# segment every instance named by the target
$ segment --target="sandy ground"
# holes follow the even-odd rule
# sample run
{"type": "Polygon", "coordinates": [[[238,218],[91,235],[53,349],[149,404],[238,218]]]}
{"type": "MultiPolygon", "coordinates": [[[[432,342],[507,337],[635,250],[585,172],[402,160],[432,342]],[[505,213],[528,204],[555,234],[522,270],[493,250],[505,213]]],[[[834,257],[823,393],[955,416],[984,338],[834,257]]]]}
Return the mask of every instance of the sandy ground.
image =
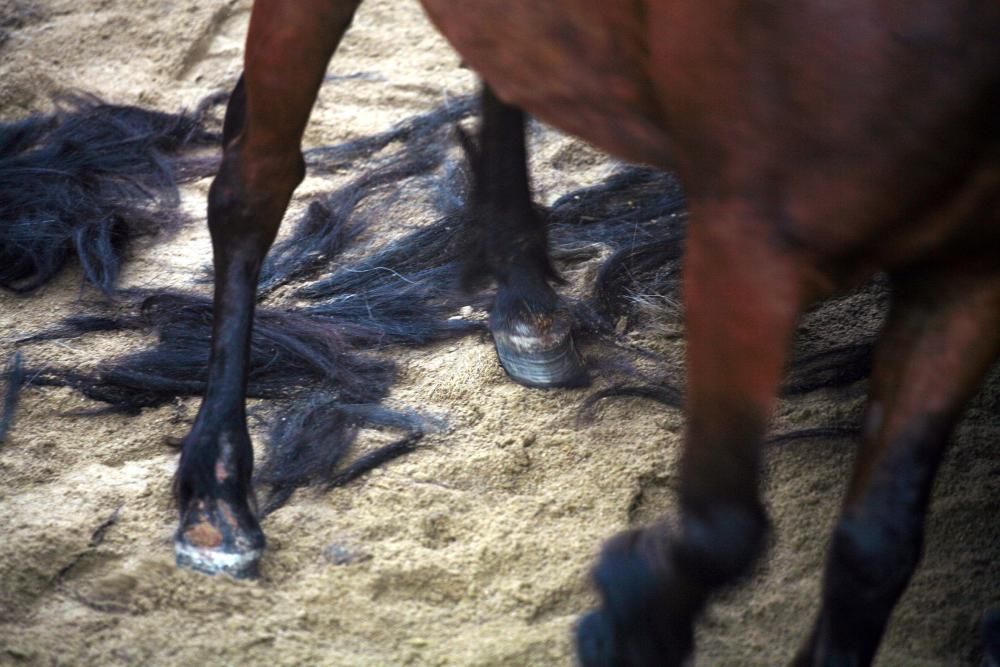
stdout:
{"type": "MultiPolygon", "coordinates": [[[[209,578],[173,568],[170,540],[175,520],[168,489],[177,454],[164,443],[185,433],[198,403],[192,399],[131,418],[70,416],[66,412],[94,405],[68,390],[27,390],[15,429],[0,455],[0,665],[434,665],[523,666],[571,664],[570,632],[576,616],[594,602],[586,574],[603,538],[671,509],[681,417],[649,403],[625,399],[605,405],[593,425],[575,425],[583,391],[534,392],[506,381],[488,344],[473,338],[400,355],[403,372],[391,402],[447,417],[449,429],[428,438],[424,448],[351,486],[325,495],[305,490],[264,522],[270,546],[259,582],[209,578]],[[330,554],[353,554],[347,565],[330,554]]],[[[236,79],[249,8],[248,0],[164,1],[152,0],[0,0],[0,118],[9,119],[49,107],[49,94],[71,87],[111,99],[173,111],[236,79]]],[[[983,609],[1000,605],[1000,533],[996,520],[998,391],[995,381],[976,400],[941,471],[929,524],[926,560],[895,615],[878,663],[885,666],[971,665],[978,650],[977,625],[983,609]]],[[[854,449],[846,441],[808,441],[772,448],[767,459],[767,498],[775,520],[774,546],[751,584],[716,605],[702,626],[698,665],[778,665],[788,661],[814,615],[823,553],[854,449]]],[[[306,138],[307,145],[327,144],[384,129],[395,121],[474,89],[475,80],[428,24],[415,1],[369,0],[331,67],[331,74],[364,76],[333,80],[324,88],[306,138]]],[[[185,202],[196,221],[164,246],[142,248],[124,276],[125,285],[187,286],[210,253],[201,215],[207,181],[186,189],[185,202]]],[[[544,201],[606,175],[614,165],[599,153],[547,130],[535,141],[533,163],[537,190],[544,201]]],[[[12,339],[81,309],[80,273],[71,271],[28,300],[0,294],[0,353],[10,353],[12,339]]],[[[858,413],[861,397],[858,388],[780,404],[778,420],[782,427],[835,423],[858,413]]],[[[86,365],[145,342],[133,336],[117,335],[34,347],[30,360],[86,365]]],[[[833,342],[877,326],[879,309],[861,297],[846,303],[838,317],[814,319],[808,327],[812,339],[833,342]]],[[[678,323],[666,323],[654,345],[675,358],[683,347],[678,323]]],[[[332,178],[307,180],[298,199],[334,186],[332,178]]]]}

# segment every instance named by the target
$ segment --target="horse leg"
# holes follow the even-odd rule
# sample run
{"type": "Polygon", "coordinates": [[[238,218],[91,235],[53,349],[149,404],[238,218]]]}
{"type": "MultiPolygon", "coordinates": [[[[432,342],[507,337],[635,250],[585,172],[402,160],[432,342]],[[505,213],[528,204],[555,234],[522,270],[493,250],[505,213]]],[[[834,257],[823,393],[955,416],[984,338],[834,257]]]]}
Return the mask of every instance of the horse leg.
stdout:
{"type": "Polygon", "coordinates": [[[525,141],[525,113],[518,108],[504,104],[485,83],[481,93],[482,120],[478,147],[468,147],[474,178],[474,188],[467,217],[470,256],[466,261],[466,274],[488,272],[497,282],[496,300],[490,316],[490,327],[500,363],[513,380],[534,387],[579,386],[588,383],[588,377],[573,342],[570,317],[549,282],[559,280],[549,258],[546,228],[531,202],[525,141]]]}
{"type": "Polygon", "coordinates": [[[215,279],[212,340],[206,392],[192,430],[184,441],[175,485],[181,520],[174,540],[177,565],[208,573],[224,572],[238,577],[254,576],[265,540],[253,509],[251,482],[253,454],[246,423],[245,401],[252,321],[259,267],[276,234],[291,194],[304,175],[304,164],[300,149],[301,137],[331,54],[349,24],[359,0],[257,0],[253,6],[245,58],[245,74],[231,96],[224,126],[224,157],[209,194],[208,221],[213,244],[215,279]]]}
{"type": "Polygon", "coordinates": [[[663,523],[615,536],[606,546],[593,574],[604,604],[581,621],[577,629],[578,650],[584,667],[665,667],[681,665],[693,649],[693,624],[712,592],[744,576],[763,548],[768,522],[758,491],[761,446],[798,314],[815,292],[795,255],[766,234],[767,221],[742,202],[708,204],[694,200],[686,245],[684,291],[687,324],[688,414],[679,492],[680,520],[675,528],[663,523]]]}
{"type": "Polygon", "coordinates": [[[801,667],[865,666],[871,663],[892,610],[907,585],[921,556],[924,520],[931,493],[933,480],[949,437],[968,399],[974,394],[1000,349],[1000,274],[973,266],[921,267],[893,276],[895,289],[890,314],[877,351],[864,435],[839,522],[834,532],[825,573],[822,606],[812,636],[794,662],[801,667]]]}

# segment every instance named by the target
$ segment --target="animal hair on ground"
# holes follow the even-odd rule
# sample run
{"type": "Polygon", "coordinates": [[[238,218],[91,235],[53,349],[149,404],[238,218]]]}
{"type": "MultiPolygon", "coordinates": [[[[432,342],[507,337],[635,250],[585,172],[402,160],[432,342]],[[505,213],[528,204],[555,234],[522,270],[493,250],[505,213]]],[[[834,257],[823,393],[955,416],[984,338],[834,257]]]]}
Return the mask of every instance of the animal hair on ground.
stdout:
{"type": "MultiPolygon", "coordinates": [[[[458,188],[440,186],[441,179],[415,187],[414,182],[421,178],[433,179],[435,171],[445,163],[453,143],[449,139],[457,122],[471,115],[476,107],[476,96],[467,95],[449,101],[429,112],[401,121],[385,132],[327,147],[306,150],[306,160],[311,173],[329,173],[351,169],[363,160],[364,166],[351,181],[329,194],[313,201],[287,238],[274,245],[264,263],[258,283],[258,297],[263,299],[280,286],[312,276],[330,266],[332,260],[375,219],[386,214],[390,204],[419,190],[434,192],[436,210],[450,214],[459,210],[463,202],[441,194],[463,190],[458,188]]],[[[338,293],[350,292],[354,283],[348,282],[338,293]]],[[[410,247],[407,251],[413,253],[418,248],[410,247]]],[[[313,298],[323,298],[319,293],[313,298]]]]}
{"type": "MultiPolygon", "coordinates": [[[[395,380],[395,366],[378,352],[390,346],[415,346],[486,331],[482,319],[458,317],[461,308],[489,309],[489,299],[459,291],[468,223],[464,216],[470,181],[451,124],[471,113],[472,103],[463,97],[377,136],[311,152],[311,161],[323,155],[345,166],[366,164],[347,184],[315,199],[263,266],[259,286],[268,306],[258,308],[251,347],[248,397],[268,400],[266,455],[256,481],[271,490],[262,507],[268,512],[280,507],[299,486],[341,484],[415,447],[429,423],[423,416],[380,406],[395,380]],[[375,221],[392,218],[398,199],[424,195],[438,218],[382,245],[368,239],[375,221]],[[398,438],[348,462],[358,432],[365,428],[401,432],[398,438]]],[[[656,361],[655,354],[625,345],[622,333],[645,325],[650,304],[678,303],[679,267],[686,218],[683,195],[674,177],[648,169],[624,166],[599,184],[567,194],[539,212],[549,225],[551,254],[562,270],[606,254],[591,295],[570,303],[584,346],[603,346],[592,364],[611,384],[584,401],[581,414],[614,396],[642,397],[679,408],[683,395],[676,370],[662,369],[657,383],[649,373],[645,385],[627,384],[623,378],[634,377],[633,355],[656,361]]],[[[157,346],[103,363],[91,371],[60,368],[32,369],[35,385],[67,385],[118,410],[132,412],[204,393],[211,326],[211,301],[208,297],[170,292],[133,291],[121,297],[133,303],[131,314],[95,314],[73,318],[24,342],[113,330],[157,331],[157,346]]],[[[850,347],[813,353],[794,368],[788,391],[803,392],[852,382],[864,376],[871,353],[850,347]]]]}
{"type": "Polygon", "coordinates": [[[478,107],[478,95],[464,95],[449,100],[430,111],[410,117],[396,124],[387,131],[326,147],[316,147],[305,151],[305,160],[311,173],[331,173],[357,167],[366,169],[371,167],[369,160],[379,152],[392,144],[397,144],[402,150],[414,153],[437,152],[442,147],[438,142],[441,129],[451,133],[458,122],[473,115],[478,107]]]}
{"type": "Polygon", "coordinates": [[[3,398],[0,416],[0,444],[3,444],[12,425],[19,398],[20,390],[25,380],[22,353],[19,351],[14,353],[8,361],[3,373],[3,398]]]}
{"type": "Polygon", "coordinates": [[[32,292],[50,280],[73,258],[80,263],[85,281],[106,294],[113,292],[129,244],[136,238],[175,229],[181,222],[177,182],[204,176],[210,165],[178,162],[183,151],[218,142],[217,134],[203,127],[208,110],[222,101],[218,95],[205,99],[194,112],[173,114],[107,103],[89,95],[69,94],[55,98],[56,111],[0,125],[0,287],[18,293],[32,292]]]}
{"type": "MultiPolygon", "coordinates": [[[[455,298],[449,299],[449,276],[458,272],[454,259],[438,267],[432,236],[446,241],[455,235],[446,222],[418,232],[412,243],[392,244],[344,268],[346,279],[331,290],[317,290],[310,306],[258,308],[252,343],[248,396],[274,402],[267,456],[258,471],[258,481],[272,489],[263,509],[276,510],[296,488],[308,483],[331,485],[346,483],[370,468],[413,449],[429,420],[379,406],[394,378],[394,365],[385,359],[362,353],[393,344],[421,344],[484,329],[483,323],[453,318],[455,298]],[[405,436],[341,466],[360,428],[403,430],[405,436]]],[[[78,316],[21,341],[25,343],[58,337],[73,337],[97,331],[126,330],[157,331],[160,341],[155,347],[101,365],[93,372],[48,368],[34,370],[35,385],[70,385],[89,397],[128,413],[164,404],[179,396],[200,395],[204,392],[211,325],[211,301],[192,294],[133,292],[119,296],[134,303],[132,314],[78,316]]],[[[357,155],[358,145],[379,151],[395,143],[388,157],[373,156],[369,168],[345,186],[312,203],[287,240],[277,245],[261,274],[261,297],[328,267],[367,229],[372,215],[381,214],[408,181],[425,177],[446,160],[441,134],[453,132],[451,124],[472,109],[469,101],[444,106],[442,113],[425,115],[416,126],[435,133],[433,142],[421,133],[417,142],[398,142],[398,137],[414,136],[411,121],[373,141],[351,142],[350,151],[331,151],[331,155],[357,155]],[[377,198],[378,207],[365,204],[377,198]]]]}
{"type": "MultiPolygon", "coordinates": [[[[271,401],[269,436],[266,441],[267,455],[258,472],[258,480],[272,491],[263,508],[272,512],[300,486],[308,484],[326,485],[344,483],[357,476],[339,469],[360,428],[405,430],[402,440],[413,445],[427,422],[414,414],[379,407],[395,378],[395,365],[387,359],[360,352],[359,341],[372,334],[370,326],[348,321],[343,329],[335,318],[321,318],[295,311],[259,309],[256,317],[251,348],[247,397],[271,401]]],[[[170,402],[177,396],[201,396],[206,388],[208,351],[211,328],[211,301],[207,297],[174,293],[149,295],[134,314],[114,318],[77,319],[78,332],[110,329],[156,331],[159,337],[157,346],[101,364],[92,372],[47,368],[33,370],[34,385],[70,386],[93,399],[107,403],[113,409],[131,413],[170,402]]],[[[392,451],[399,455],[413,448],[394,442],[376,451],[370,465],[379,465],[392,451]]],[[[65,326],[58,333],[64,337],[75,333],[65,326]]],[[[349,465],[363,465],[361,460],[349,465]]]]}

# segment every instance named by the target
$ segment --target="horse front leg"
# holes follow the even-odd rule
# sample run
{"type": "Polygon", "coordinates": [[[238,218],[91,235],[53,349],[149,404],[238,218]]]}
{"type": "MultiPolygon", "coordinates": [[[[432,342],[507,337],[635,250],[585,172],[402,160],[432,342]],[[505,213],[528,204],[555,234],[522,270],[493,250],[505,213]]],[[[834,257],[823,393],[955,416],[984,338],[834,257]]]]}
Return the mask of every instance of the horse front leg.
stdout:
{"type": "MultiPolygon", "coordinates": [[[[945,268],[920,266],[893,278],[894,294],[889,316],[877,349],[863,439],[840,519],[833,535],[826,568],[821,610],[812,635],[794,663],[799,667],[867,666],[872,662],[891,613],[920,560],[925,518],[935,474],[952,431],[966,403],[975,392],[1000,350],[1000,275],[993,268],[985,270],[973,261],[945,268]]],[[[999,638],[986,635],[987,648],[999,638]]]]}
{"type": "Polygon", "coordinates": [[[266,540],[255,515],[251,482],[254,457],[246,424],[245,403],[253,313],[260,265],[276,234],[293,191],[305,175],[300,146],[302,134],[331,55],[349,24],[359,0],[257,0],[253,6],[245,56],[245,74],[231,96],[224,127],[224,157],[209,194],[208,219],[214,254],[215,283],[212,339],[206,392],[192,430],[184,440],[175,486],[181,521],[174,540],[177,565],[212,574],[222,572],[238,577],[254,576],[266,540]]]}
{"type": "Polygon", "coordinates": [[[684,285],[687,331],[687,425],[680,466],[679,519],[673,526],[667,522],[617,535],[606,545],[593,574],[604,604],[580,621],[577,629],[578,650],[584,667],[674,667],[684,664],[693,649],[693,625],[712,593],[735,582],[747,572],[764,547],[768,521],[758,493],[761,446],[798,314],[813,292],[796,256],[767,236],[768,221],[742,202],[708,204],[694,200],[686,247],[684,285]]]}
{"type": "Polygon", "coordinates": [[[475,181],[467,217],[466,241],[471,251],[465,261],[467,282],[471,273],[487,272],[497,283],[496,299],[490,315],[490,327],[500,363],[511,378],[522,384],[534,387],[579,386],[588,383],[588,377],[573,341],[570,315],[551,285],[558,277],[549,257],[546,225],[536,211],[531,199],[525,140],[525,115],[523,111],[500,100],[485,83],[481,92],[482,121],[478,146],[467,147],[475,181]]]}

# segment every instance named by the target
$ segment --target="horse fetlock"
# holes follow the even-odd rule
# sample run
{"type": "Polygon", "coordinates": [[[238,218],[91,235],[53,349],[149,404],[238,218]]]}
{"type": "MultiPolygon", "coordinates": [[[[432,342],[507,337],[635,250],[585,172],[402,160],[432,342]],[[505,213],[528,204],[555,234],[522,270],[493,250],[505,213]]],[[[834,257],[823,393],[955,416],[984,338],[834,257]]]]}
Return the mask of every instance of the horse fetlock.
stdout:
{"type": "Polygon", "coordinates": [[[550,284],[553,275],[548,272],[542,261],[518,261],[506,260],[507,266],[497,273],[497,291],[494,311],[508,316],[523,315],[529,313],[538,313],[553,312],[561,306],[560,297],[550,284]]]}
{"type": "Polygon", "coordinates": [[[827,577],[836,581],[836,585],[827,587],[831,593],[837,591],[853,599],[857,596],[871,600],[888,598],[894,601],[905,587],[918,563],[922,538],[920,529],[910,521],[890,521],[886,518],[868,517],[861,515],[847,515],[840,520],[834,532],[831,543],[827,577]]]}
{"type": "Polygon", "coordinates": [[[629,531],[618,535],[606,544],[593,576],[602,598],[602,606],[583,618],[577,628],[577,649],[584,667],[609,667],[613,666],[646,667],[660,666],[677,667],[684,664],[693,649],[693,623],[705,600],[705,592],[701,586],[682,577],[672,550],[674,537],[666,526],[661,524],[642,531],[629,531]]]}
{"type": "Polygon", "coordinates": [[[237,578],[255,578],[265,542],[264,536],[256,516],[251,480],[253,463],[252,447],[245,426],[225,427],[196,425],[184,442],[175,485],[180,519],[174,542],[177,566],[208,574],[224,573],[237,578]]]}
{"type": "Polygon", "coordinates": [[[769,524],[766,513],[758,503],[746,504],[713,504],[697,510],[687,509],[683,514],[681,524],[681,535],[675,547],[674,554],[686,577],[698,580],[709,590],[733,584],[746,574],[764,549],[769,524]]]}
{"type": "Polygon", "coordinates": [[[708,511],[686,511],[678,531],[663,523],[641,530],[622,533],[608,542],[593,575],[602,597],[602,606],[584,618],[577,627],[577,647],[583,667],[679,667],[686,664],[694,648],[694,623],[714,590],[723,585],[732,583],[746,572],[762,550],[768,522],[764,510],[757,505],[713,505],[708,511]]]}
{"type": "Polygon", "coordinates": [[[237,495],[246,496],[253,465],[253,453],[251,440],[244,425],[230,428],[200,428],[197,424],[182,442],[182,453],[177,475],[183,500],[191,496],[218,496],[222,486],[231,486],[237,495]]]}

